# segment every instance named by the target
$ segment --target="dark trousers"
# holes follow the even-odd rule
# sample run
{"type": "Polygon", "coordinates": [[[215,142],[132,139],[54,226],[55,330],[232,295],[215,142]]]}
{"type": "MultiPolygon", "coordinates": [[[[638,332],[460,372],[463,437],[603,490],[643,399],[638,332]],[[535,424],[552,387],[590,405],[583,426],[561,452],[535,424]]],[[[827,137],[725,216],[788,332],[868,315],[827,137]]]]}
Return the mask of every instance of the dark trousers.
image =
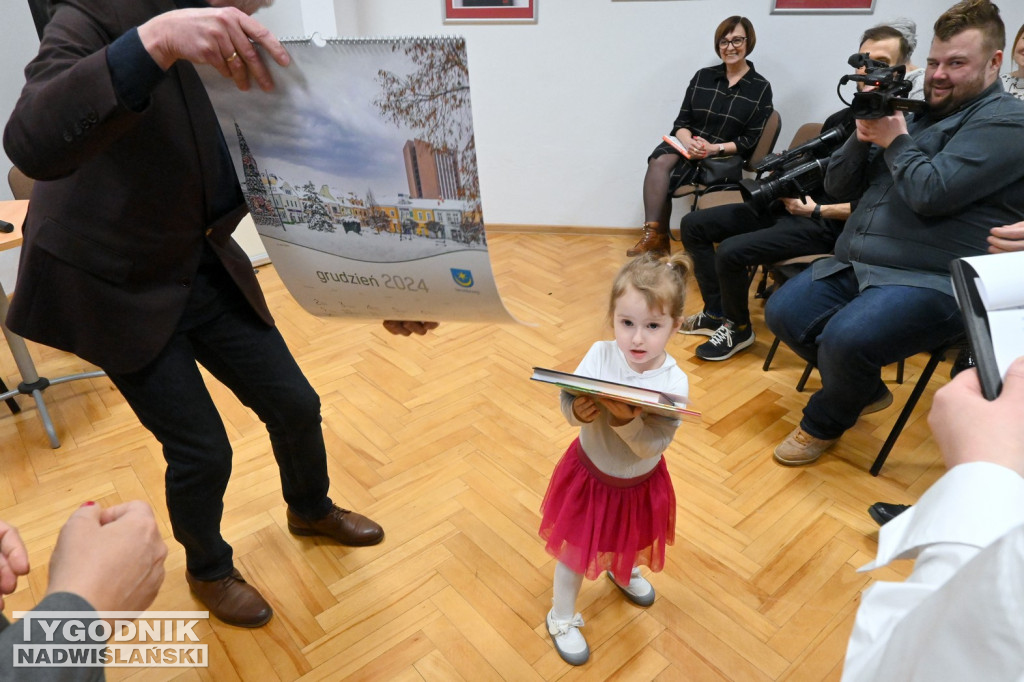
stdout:
{"type": "Polygon", "coordinates": [[[863,408],[884,395],[885,386],[881,378],[881,367],[920,352],[930,351],[949,343],[963,333],[961,317],[954,296],[929,288],[901,285],[869,286],[861,291],[853,267],[816,280],[810,268],[790,280],[769,298],[765,311],[765,318],[770,330],[805,360],[817,365],[823,387],[812,396],[804,410],[800,426],[813,437],[825,439],[837,438],[856,423],[863,408]]]}
{"type": "Polygon", "coordinates": [[[696,280],[704,301],[704,311],[717,316],[723,316],[739,325],[749,324],[748,287],[748,267],[771,263],[799,256],[832,252],[842,225],[833,221],[818,221],[785,213],[781,215],[760,215],[745,204],[730,204],[690,212],[681,221],[681,238],[687,253],[693,258],[696,280]]]}
{"type": "Polygon", "coordinates": [[[284,499],[297,514],[314,520],[326,514],[331,507],[324,440],[322,435],[319,397],[302,373],[277,329],[266,325],[254,313],[219,263],[203,266],[195,281],[188,305],[171,340],[154,361],[140,371],[124,374],[107,372],[143,424],[161,443],[167,464],[165,479],[167,504],[174,536],[185,548],[187,570],[200,580],[216,580],[229,574],[233,568],[231,548],[220,534],[224,494],[231,471],[232,450],[222,421],[201,376],[197,361],[228,388],[266,424],[273,453],[278,464],[284,499]]]}

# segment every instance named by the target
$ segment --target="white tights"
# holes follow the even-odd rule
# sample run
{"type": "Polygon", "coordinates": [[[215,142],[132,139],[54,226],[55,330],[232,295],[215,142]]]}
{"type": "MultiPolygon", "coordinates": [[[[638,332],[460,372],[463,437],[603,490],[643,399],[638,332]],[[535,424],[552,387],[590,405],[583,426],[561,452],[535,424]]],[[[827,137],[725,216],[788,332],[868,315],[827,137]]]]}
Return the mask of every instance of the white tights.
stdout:
{"type": "Polygon", "coordinates": [[[582,584],[583,575],[575,572],[561,562],[557,562],[554,573],[552,618],[556,620],[571,620],[576,612],[575,603],[582,584]]]}
{"type": "MultiPolygon", "coordinates": [[[[554,573],[552,617],[556,620],[571,620],[576,612],[576,600],[582,584],[583,575],[574,571],[561,562],[557,562],[554,573]]],[[[639,568],[635,566],[632,570],[632,575],[639,577],[639,568]]]]}

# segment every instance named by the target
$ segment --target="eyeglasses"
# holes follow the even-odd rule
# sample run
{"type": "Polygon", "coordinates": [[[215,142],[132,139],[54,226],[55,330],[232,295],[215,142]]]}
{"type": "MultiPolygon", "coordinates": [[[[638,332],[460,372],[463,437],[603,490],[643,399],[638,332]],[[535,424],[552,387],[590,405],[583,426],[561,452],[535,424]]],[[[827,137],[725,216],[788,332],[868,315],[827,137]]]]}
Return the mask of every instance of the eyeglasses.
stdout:
{"type": "Polygon", "coordinates": [[[725,38],[719,40],[718,44],[719,48],[723,49],[731,45],[732,47],[737,48],[742,46],[746,42],[747,38],[743,36],[738,36],[731,39],[725,38]]]}

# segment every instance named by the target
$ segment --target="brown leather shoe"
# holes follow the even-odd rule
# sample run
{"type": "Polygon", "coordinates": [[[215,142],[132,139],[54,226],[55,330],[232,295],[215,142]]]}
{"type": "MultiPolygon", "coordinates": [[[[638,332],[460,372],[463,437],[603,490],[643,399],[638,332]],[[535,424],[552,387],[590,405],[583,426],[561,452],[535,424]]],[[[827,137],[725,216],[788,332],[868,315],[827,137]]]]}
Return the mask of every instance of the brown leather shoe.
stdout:
{"type": "Polygon", "coordinates": [[[346,546],[366,546],[378,544],[384,539],[384,532],[381,526],[363,515],[340,508],[335,505],[327,515],[315,521],[308,521],[298,516],[289,508],[286,513],[288,528],[292,534],[300,536],[326,536],[346,546]]]}
{"type": "Polygon", "coordinates": [[[255,628],[266,624],[273,615],[272,609],[256,589],[244,580],[238,570],[234,569],[230,575],[219,580],[209,581],[197,580],[186,570],[186,579],[193,593],[209,610],[212,614],[225,623],[240,627],[255,628]]]}
{"type": "Polygon", "coordinates": [[[664,256],[669,254],[670,250],[670,239],[667,231],[661,231],[657,222],[646,222],[642,228],[643,232],[641,237],[637,244],[626,252],[627,257],[635,257],[647,252],[654,252],[658,255],[664,256]]]}

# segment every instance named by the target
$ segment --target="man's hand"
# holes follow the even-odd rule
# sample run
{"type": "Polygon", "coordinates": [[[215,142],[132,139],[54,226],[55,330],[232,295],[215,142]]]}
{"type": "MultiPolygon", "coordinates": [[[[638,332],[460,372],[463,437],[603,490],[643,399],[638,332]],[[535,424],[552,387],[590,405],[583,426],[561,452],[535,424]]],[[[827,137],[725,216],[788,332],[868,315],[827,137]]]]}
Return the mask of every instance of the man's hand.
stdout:
{"type": "Polygon", "coordinates": [[[811,216],[813,210],[816,205],[815,202],[807,201],[806,197],[798,198],[784,197],[781,199],[785,208],[791,215],[805,217],[811,216]]]}
{"type": "Polygon", "coordinates": [[[1019,251],[1024,251],[1024,221],[1013,224],[999,227],[995,227],[990,230],[990,235],[987,239],[989,244],[988,253],[1001,253],[1019,251]]]}
{"type": "Polygon", "coordinates": [[[856,119],[856,128],[857,140],[873,143],[883,148],[887,148],[895,138],[908,132],[904,115],[901,111],[897,111],[893,115],[876,119],[856,119]]]}
{"type": "Polygon", "coordinates": [[[600,397],[599,402],[609,411],[609,423],[613,426],[622,426],[628,423],[641,414],[642,410],[640,407],[614,400],[600,397]]]}
{"type": "Polygon", "coordinates": [[[164,562],[168,549],[159,533],[151,508],[145,502],[134,501],[101,510],[96,504],[84,505],[74,512],[61,530],[50,561],[48,593],[69,592],[79,595],[99,611],[143,611],[152,603],[164,578],[164,562]]]}
{"type": "Polygon", "coordinates": [[[968,462],[986,461],[1008,467],[1024,477],[1024,361],[1024,357],[1016,359],[1009,369],[999,397],[991,402],[983,397],[976,369],[962,371],[949,383],[936,392],[928,421],[949,468],[968,462]]]}
{"type": "Polygon", "coordinates": [[[384,320],[383,325],[386,330],[395,335],[408,336],[412,334],[420,335],[424,335],[429,331],[435,329],[439,326],[439,322],[411,321],[384,320]]]}
{"type": "Polygon", "coordinates": [[[30,569],[27,552],[18,532],[14,527],[0,521],[0,611],[4,605],[3,595],[12,594],[16,588],[18,576],[27,575],[30,569]]]}
{"type": "Polygon", "coordinates": [[[265,92],[273,89],[273,80],[255,47],[258,43],[280,66],[287,66],[291,60],[286,50],[267,28],[245,13],[233,7],[178,10],[162,13],[139,27],[139,36],[145,48],[161,68],[166,70],[179,60],[184,60],[197,64],[210,64],[224,76],[233,79],[240,90],[248,90],[253,78],[265,92]]]}

